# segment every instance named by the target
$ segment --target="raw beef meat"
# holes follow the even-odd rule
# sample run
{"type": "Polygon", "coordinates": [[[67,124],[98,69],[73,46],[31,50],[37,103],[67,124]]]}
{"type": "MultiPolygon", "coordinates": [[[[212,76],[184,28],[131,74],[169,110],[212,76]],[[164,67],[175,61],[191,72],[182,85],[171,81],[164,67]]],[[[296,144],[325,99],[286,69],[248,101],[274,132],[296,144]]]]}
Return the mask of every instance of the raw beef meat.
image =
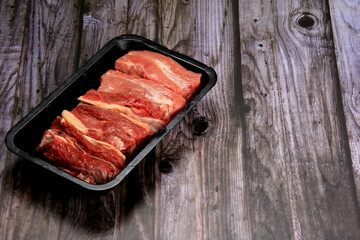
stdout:
{"type": "Polygon", "coordinates": [[[136,75],[160,83],[169,89],[183,96],[184,98],[189,99],[200,85],[201,74],[192,72],[183,67],[171,58],[155,52],[147,51],[131,51],[117,60],[115,64],[115,69],[122,72],[136,75]]]}
{"type": "Polygon", "coordinates": [[[82,102],[71,110],[63,110],[62,114],[54,120],[50,128],[45,131],[37,150],[57,166],[72,175],[78,178],[93,184],[101,184],[110,181],[121,171],[137,149],[150,137],[162,128],[187,104],[187,100],[191,97],[199,86],[201,74],[190,72],[170,58],[157,53],[146,51],[132,51],[116,61],[116,70],[109,70],[101,76],[99,88],[90,90],[78,98],[82,102]]]}
{"type": "Polygon", "coordinates": [[[101,85],[95,94],[94,90],[90,90],[90,93],[79,98],[85,103],[90,96],[98,95],[98,98],[101,98],[103,103],[120,105],[119,109],[123,109],[125,107],[130,109],[121,110],[124,114],[129,114],[129,116],[134,117],[133,114],[137,115],[140,117],[148,117],[162,120],[165,124],[170,120],[173,115],[185,106],[186,100],[180,95],[171,91],[160,84],[149,80],[112,70],[108,70],[101,78],[101,85]]]}
{"type": "Polygon", "coordinates": [[[50,129],[45,132],[42,141],[37,150],[42,152],[44,156],[53,162],[57,167],[64,168],[77,173],[81,173],[89,177],[85,178],[90,182],[99,183],[104,183],[114,178],[120,171],[119,169],[109,162],[90,154],[84,149],[80,147],[77,140],[55,129],[50,129]]]}
{"type": "MultiPolygon", "coordinates": [[[[85,95],[79,97],[79,100],[85,103],[100,107],[100,108],[114,110],[125,115],[130,120],[136,124],[143,127],[152,134],[156,132],[166,125],[166,124],[163,120],[155,118],[150,116],[146,110],[139,108],[131,107],[124,105],[127,99],[117,94],[104,93],[97,91],[93,90],[89,90],[85,95]]],[[[127,101],[131,103],[131,98],[127,101]]],[[[136,101],[136,98],[133,98],[133,101],[136,101]]]]}
{"type": "Polygon", "coordinates": [[[77,140],[78,147],[89,153],[94,156],[100,158],[113,164],[119,168],[123,168],[125,165],[125,161],[126,157],[121,151],[120,149],[113,145],[108,143],[105,138],[95,138],[98,137],[94,134],[84,134],[84,132],[80,131],[64,118],[59,117],[52,123],[52,130],[56,129],[62,133],[62,135],[65,135],[77,140]]]}
{"type": "Polygon", "coordinates": [[[102,92],[125,95],[131,97],[136,97],[140,100],[147,102],[156,108],[153,110],[148,108],[148,111],[155,115],[160,119],[167,120],[178,111],[185,106],[186,100],[180,95],[166,88],[161,84],[150,80],[123,73],[118,71],[108,70],[101,78],[101,84],[98,91],[102,92]],[[160,109],[158,111],[155,106],[156,106],[160,109]]]}
{"type": "Polygon", "coordinates": [[[85,104],[80,104],[70,112],[64,110],[62,115],[67,121],[84,134],[94,139],[108,143],[115,147],[125,154],[130,154],[149,136],[149,132],[144,128],[134,123],[122,114],[115,111],[101,108],[96,106],[85,104]]]}

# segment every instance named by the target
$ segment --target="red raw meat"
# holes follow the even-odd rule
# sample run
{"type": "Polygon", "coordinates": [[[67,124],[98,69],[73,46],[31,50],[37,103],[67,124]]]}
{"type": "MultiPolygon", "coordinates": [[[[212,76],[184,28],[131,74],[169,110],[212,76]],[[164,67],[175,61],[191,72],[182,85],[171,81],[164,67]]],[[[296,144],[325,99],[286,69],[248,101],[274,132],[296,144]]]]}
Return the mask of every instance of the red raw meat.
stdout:
{"type": "Polygon", "coordinates": [[[80,97],[79,100],[90,104],[109,109],[115,109],[123,113],[136,120],[149,125],[153,132],[157,132],[161,128],[170,120],[172,116],[185,106],[186,100],[180,95],[171,91],[160,84],[143,78],[126,74],[113,70],[108,70],[101,78],[101,84],[98,90],[90,90],[85,95],[80,97]]]}
{"type": "Polygon", "coordinates": [[[160,83],[169,89],[183,96],[184,98],[189,99],[200,85],[201,74],[192,72],[186,69],[170,57],[155,52],[147,51],[131,51],[118,59],[115,64],[115,69],[122,72],[139,76],[160,83]]]}
{"type": "Polygon", "coordinates": [[[146,129],[149,134],[152,134],[156,132],[166,125],[166,124],[163,120],[157,119],[148,115],[148,113],[144,110],[135,108],[131,108],[123,105],[124,101],[121,101],[122,97],[120,95],[114,94],[104,93],[93,90],[89,90],[86,94],[78,98],[83,102],[105,109],[108,109],[117,111],[124,114],[124,116],[134,123],[146,129]]]}
{"type": "Polygon", "coordinates": [[[92,184],[96,184],[96,183],[93,177],[88,175],[84,175],[84,174],[66,169],[63,168],[62,170],[80,179],[92,184]]]}
{"type": "Polygon", "coordinates": [[[132,51],[117,60],[115,68],[120,71],[110,70],[102,75],[100,86],[97,90],[91,89],[84,95],[79,97],[80,104],[70,111],[64,110],[62,116],[54,120],[50,129],[46,130],[39,145],[36,150],[40,152],[57,166],[72,175],[78,178],[93,184],[105,183],[113,179],[125,166],[127,157],[131,156],[134,152],[146,139],[165,126],[173,117],[179,111],[184,107],[189,99],[200,85],[201,74],[188,71],[172,59],[161,54],[147,51],[132,51]]]}
{"type": "Polygon", "coordinates": [[[55,129],[48,129],[45,133],[41,142],[36,151],[41,151],[45,157],[54,162],[54,164],[60,167],[68,170],[86,175],[90,182],[93,179],[95,183],[105,183],[110,180],[114,178],[120,171],[119,169],[109,162],[97,157],[93,156],[88,153],[78,145],[77,141],[73,138],[68,136],[60,131],[55,129]]]}
{"type": "Polygon", "coordinates": [[[108,139],[101,138],[97,138],[97,135],[93,134],[85,134],[77,129],[75,124],[75,126],[68,122],[64,118],[58,117],[53,123],[51,129],[56,129],[60,131],[64,134],[76,140],[77,145],[82,149],[93,156],[100,158],[113,164],[117,167],[121,169],[125,167],[125,161],[126,157],[117,147],[111,144],[106,141],[108,139]]]}
{"type": "Polygon", "coordinates": [[[113,70],[110,70],[101,76],[101,84],[98,91],[103,92],[122,95],[130,98],[129,102],[133,98],[137,98],[137,100],[148,104],[143,107],[154,117],[165,120],[169,120],[172,115],[173,115],[186,105],[186,100],[180,95],[166,88],[161,84],[150,80],[113,70]]]}
{"type": "Polygon", "coordinates": [[[186,100],[180,95],[166,88],[160,84],[152,81],[135,76],[112,70],[110,70],[101,76],[101,84],[97,91],[113,96],[118,96],[123,105],[148,112],[149,115],[155,118],[167,121],[186,104],[186,100]]]}
{"type": "Polygon", "coordinates": [[[114,146],[125,154],[130,154],[143,142],[145,138],[151,134],[146,129],[134,123],[122,114],[112,110],[106,109],[91,105],[85,104],[80,104],[70,112],[66,111],[63,112],[63,117],[69,122],[79,129],[84,134],[97,140],[106,142],[114,146]],[[79,127],[79,121],[83,124],[79,127]]]}

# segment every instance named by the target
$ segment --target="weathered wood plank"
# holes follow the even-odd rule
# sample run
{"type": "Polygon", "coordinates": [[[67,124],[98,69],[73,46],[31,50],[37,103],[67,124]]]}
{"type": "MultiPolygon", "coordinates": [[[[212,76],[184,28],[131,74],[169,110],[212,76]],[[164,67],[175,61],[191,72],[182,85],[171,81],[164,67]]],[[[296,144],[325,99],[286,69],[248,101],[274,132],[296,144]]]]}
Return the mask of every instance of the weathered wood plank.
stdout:
{"type": "Polygon", "coordinates": [[[358,203],[360,204],[360,120],[360,37],[360,1],[352,1],[344,0],[342,1],[329,1],[331,19],[337,59],[337,64],[340,81],[341,91],[346,123],[346,127],[351,154],[352,163],[357,192],[358,203]]]}
{"type": "MultiPolygon", "coordinates": [[[[191,125],[188,125],[182,120],[158,146],[156,153],[158,161],[159,169],[157,173],[160,180],[158,184],[159,192],[158,194],[160,215],[159,220],[159,233],[160,239],[190,239],[191,237],[201,239],[203,232],[200,226],[204,220],[201,211],[201,204],[200,200],[203,193],[201,189],[201,179],[199,179],[201,173],[199,163],[192,151],[194,144],[194,138],[191,130],[191,125]]],[[[159,1],[159,12],[158,37],[159,43],[169,48],[182,53],[192,55],[191,52],[185,50],[185,48],[195,50],[195,45],[189,45],[194,36],[191,27],[194,26],[195,15],[193,15],[191,10],[196,3],[192,2],[186,5],[181,1],[159,1]]]]}
{"type": "MultiPolygon", "coordinates": [[[[22,3],[17,5],[15,1],[3,1],[0,7],[0,15],[2,16],[2,20],[0,23],[0,75],[1,79],[0,86],[0,99],[2,103],[0,107],[1,111],[0,122],[1,122],[0,129],[0,136],[4,139],[6,133],[16,120],[13,118],[17,115],[18,107],[18,100],[15,96],[18,94],[19,88],[19,71],[21,67],[22,51],[22,46],[24,43],[24,37],[23,33],[26,24],[27,4],[22,3]]],[[[0,173],[4,170],[6,160],[9,156],[9,155],[5,147],[0,147],[0,173]]],[[[2,185],[0,185],[1,190],[2,185]]]]}
{"type": "Polygon", "coordinates": [[[219,1],[215,2],[201,1],[180,1],[174,2],[160,1],[160,13],[161,25],[159,29],[159,41],[166,46],[177,51],[195,58],[215,68],[218,74],[218,82],[216,86],[176,128],[166,137],[157,150],[160,172],[160,208],[162,209],[160,219],[160,239],[246,239],[248,231],[244,219],[246,215],[244,200],[242,180],[242,128],[236,103],[238,96],[235,88],[240,86],[235,63],[239,61],[237,53],[234,20],[236,8],[231,1],[219,1]]]}
{"type": "MultiPolygon", "coordinates": [[[[155,239],[154,216],[155,199],[154,186],[154,166],[153,156],[146,159],[117,187],[110,194],[94,200],[99,207],[107,209],[98,214],[98,218],[103,219],[109,219],[106,221],[100,220],[96,222],[99,228],[99,235],[91,231],[93,226],[86,224],[87,218],[82,218],[80,222],[83,227],[74,230],[79,234],[76,235],[77,239],[84,239],[96,237],[102,238],[101,231],[105,232],[108,239],[155,239]],[[112,218],[108,218],[109,214],[112,218]]],[[[82,63],[89,58],[112,38],[126,33],[137,34],[152,39],[156,34],[156,1],[99,1],[85,0],[83,10],[83,26],[80,58],[82,63]]],[[[84,215],[89,215],[87,212],[92,209],[93,202],[89,202],[85,196],[84,198],[74,198],[75,203],[71,205],[71,211],[80,211],[79,216],[84,215]]]]}
{"type": "MultiPolygon", "coordinates": [[[[18,106],[18,100],[16,96],[19,90],[19,69],[21,68],[22,50],[22,46],[24,43],[24,37],[23,32],[25,28],[28,8],[26,2],[18,4],[16,1],[1,1],[0,12],[2,20],[0,23],[0,74],[1,79],[0,84],[0,99],[3,104],[1,104],[0,129],[0,138],[4,139],[6,133],[13,124],[17,115],[18,106]]],[[[7,187],[11,186],[10,177],[7,169],[12,167],[15,156],[9,153],[3,143],[0,149],[0,203],[3,207],[0,211],[0,239],[9,239],[16,234],[16,230],[11,223],[14,223],[14,219],[11,219],[11,212],[15,211],[18,204],[12,204],[12,196],[7,191],[7,187]]]]}
{"type": "Polygon", "coordinates": [[[83,8],[83,26],[81,50],[81,63],[84,63],[88,59],[107,42],[113,38],[127,33],[141,35],[155,41],[156,35],[156,31],[157,1],[140,1],[136,0],[128,1],[97,1],[85,0],[83,8]]]}
{"type": "MultiPolygon", "coordinates": [[[[117,220],[118,227],[114,230],[114,239],[157,239],[157,222],[156,204],[155,173],[155,166],[154,152],[151,152],[134,170],[130,178],[126,179],[123,187],[118,194],[119,202],[119,206],[118,213],[119,217],[117,220]]],[[[157,1],[151,0],[144,1],[142,0],[133,0],[128,2],[127,21],[126,33],[139,35],[152,40],[156,40],[157,30],[157,1]]]]}
{"type": "Polygon", "coordinates": [[[128,17],[127,24],[126,33],[139,35],[155,41],[157,40],[158,26],[159,19],[158,18],[158,11],[160,7],[157,1],[152,0],[152,1],[133,0],[129,2],[128,11],[128,17]]]}
{"type": "Polygon", "coordinates": [[[62,181],[17,158],[2,147],[0,151],[0,233],[0,239],[262,239],[359,239],[359,209],[357,205],[353,177],[359,190],[359,131],[358,96],[359,56],[357,36],[360,28],[358,19],[359,5],[357,1],[241,1],[139,1],[37,1],[23,2],[7,0],[0,3],[0,44],[0,100],[6,104],[1,105],[0,136],[4,136],[8,129],[68,76],[111,38],[124,33],[134,33],[156,40],[169,48],[191,56],[215,68],[219,76],[218,84],[170,134],[148,158],[142,163],[112,192],[102,197],[91,197],[70,189],[62,181]],[[330,7],[340,81],[339,85],[327,3],[330,7]],[[345,119],[343,115],[339,86],[342,92],[345,119]]]}
{"type": "Polygon", "coordinates": [[[341,100],[338,93],[338,79],[330,29],[329,13],[325,1],[299,1],[294,0],[273,2],[255,1],[239,1],[240,9],[240,27],[243,89],[245,104],[250,109],[246,117],[246,168],[249,206],[252,237],[258,239],[354,239],[360,238],[359,223],[359,212],[355,200],[348,154],[346,150],[346,143],[345,129],[341,115],[341,100]]]}
{"type": "MultiPolygon", "coordinates": [[[[2,87],[5,94],[1,94],[2,101],[6,102],[4,112],[9,117],[9,121],[1,118],[1,127],[12,125],[44,98],[52,90],[72,73],[78,64],[76,56],[78,43],[79,9],[77,2],[67,1],[28,1],[24,3],[8,1],[2,1],[1,16],[7,16],[1,23],[1,36],[2,44],[1,48],[5,57],[1,58],[2,64],[1,72],[4,85],[2,87]]],[[[1,164],[5,169],[1,175],[1,189],[0,200],[2,206],[6,206],[1,213],[1,239],[55,239],[58,234],[61,216],[49,214],[53,207],[60,208],[62,205],[52,204],[52,196],[46,193],[54,186],[48,186],[39,190],[27,176],[30,170],[34,177],[40,173],[38,169],[29,167],[19,159],[7,153],[2,155],[1,164]]],[[[2,129],[1,135],[5,134],[2,129]]]]}
{"type": "Polygon", "coordinates": [[[92,1],[84,0],[83,7],[83,18],[82,16],[83,23],[82,32],[81,51],[80,60],[81,64],[87,60],[97,51],[102,47],[111,39],[119,35],[126,33],[127,26],[128,12],[128,1],[92,1]]]}

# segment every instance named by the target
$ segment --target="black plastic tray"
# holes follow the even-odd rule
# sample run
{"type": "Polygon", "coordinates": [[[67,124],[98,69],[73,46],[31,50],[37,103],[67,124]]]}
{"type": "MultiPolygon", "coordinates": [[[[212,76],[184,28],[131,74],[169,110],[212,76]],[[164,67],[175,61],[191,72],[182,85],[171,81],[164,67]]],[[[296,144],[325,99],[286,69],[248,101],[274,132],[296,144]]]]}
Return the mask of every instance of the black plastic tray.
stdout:
{"type": "Polygon", "coordinates": [[[5,141],[6,145],[10,151],[78,185],[83,188],[93,191],[98,192],[109,190],[119,184],[128,174],[190,110],[215,84],[217,79],[215,71],[211,68],[197,61],[176,52],[170,50],[156,43],[142,37],[134,35],[123,35],[113,39],[109,42],[81,67],[20,121],[7,133],[5,141]],[[101,75],[110,69],[114,69],[115,60],[131,50],[148,50],[158,52],[168,56],[172,58],[186,68],[195,72],[202,73],[201,84],[197,92],[183,109],[161,130],[157,133],[142,147],[129,163],[114,179],[107,183],[98,185],[90,184],[71,175],[61,170],[50,163],[35,150],[40,141],[43,134],[50,126],[52,121],[65,109],[70,110],[80,102],[76,99],[92,88],[98,89],[101,75]]]}

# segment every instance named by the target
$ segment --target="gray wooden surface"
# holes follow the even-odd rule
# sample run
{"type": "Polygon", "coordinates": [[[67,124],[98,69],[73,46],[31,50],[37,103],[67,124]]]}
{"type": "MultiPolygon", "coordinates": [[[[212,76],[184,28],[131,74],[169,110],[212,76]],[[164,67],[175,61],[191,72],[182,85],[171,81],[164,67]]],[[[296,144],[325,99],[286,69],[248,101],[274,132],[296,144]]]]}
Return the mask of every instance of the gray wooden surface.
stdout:
{"type": "Polygon", "coordinates": [[[3,140],[8,130],[108,41],[112,38],[127,33],[141,35],[174,50],[192,57],[214,68],[218,75],[218,83],[201,101],[118,187],[106,195],[95,197],[81,194],[50,174],[9,152],[3,143],[0,150],[0,239],[249,239],[360,239],[360,0],[284,0],[272,1],[230,0],[196,1],[136,0],[26,1],[4,0],[0,2],[0,133],[3,140]]]}

